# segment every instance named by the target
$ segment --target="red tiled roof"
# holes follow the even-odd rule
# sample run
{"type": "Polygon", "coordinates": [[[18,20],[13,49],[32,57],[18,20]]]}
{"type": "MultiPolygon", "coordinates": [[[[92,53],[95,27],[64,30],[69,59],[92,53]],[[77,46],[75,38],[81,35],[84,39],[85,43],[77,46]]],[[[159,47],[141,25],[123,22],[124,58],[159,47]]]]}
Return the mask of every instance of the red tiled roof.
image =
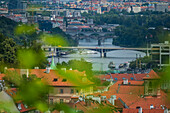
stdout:
{"type": "MultiPolygon", "coordinates": [[[[160,108],[160,105],[167,105],[165,106],[169,108],[170,106],[170,101],[168,105],[167,96],[164,92],[161,91],[161,96],[155,97],[148,97],[142,98],[141,95],[144,95],[144,86],[142,84],[145,82],[143,81],[130,81],[133,83],[126,85],[122,85],[122,81],[118,81],[108,89],[110,90],[108,91],[103,92],[105,93],[96,93],[92,95],[96,96],[100,96],[98,95],[105,96],[108,98],[111,98],[112,95],[116,95],[116,99],[119,99],[128,106],[130,107],[128,108],[137,108],[135,107],[140,106],[145,109],[149,109],[150,105],[152,104],[158,108],[160,108]]],[[[119,105],[118,107],[120,107],[119,105]]]]}
{"type": "Polygon", "coordinates": [[[12,97],[14,97],[16,95],[17,89],[15,88],[11,88],[7,90],[6,89],[6,93],[12,97]]]}
{"type": "Polygon", "coordinates": [[[135,86],[127,85],[121,85],[118,92],[120,94],[132,94],[143,95],[144,93],[144,86],[137,86],[133,85],[135,86]]]}
{"type": "MultiPolygon", "coordinates": [[[[142,109],[142,113],[164,113],[164,110],[162,109],[142,109]]],[[[123,112],[124,113],[138,113],[138,109],[125,109],[124,107],[123,112]]]]}
{"type": "MultiPolygon", "coordinates": [[[[53,70],[50,70],[50,73],[45,73],[46,69],[30,69],[29,72],[30,76],[31,75],[35,74],[38,78],[41,78],[41,80],[49,85],[54,86],[75,86],[86,85],[90,85],[95,84],[87,79],[85,82],[82,82],[82,77],[85,76],[85,72],[80,72],[76,70],[70,70],[66,71],[67,73],[68,74],[73,76],[68,76],[60,75],[57,71],[53,70]],[[54,79],[57,79],[57,81],[54,81],[54,79]],[[63,81],[63,79],[66,79],[66,81],[63,81]]],[[[15,70],[20,76],[20,69],[9,69],[10,71],[14,71],[15,70]]]]}
{"type": "Polygon", "coordinates": [[[0,80],[3,80],[3,77],[6,75],[4,74],[0,74],[0,80]]]}
{"type": "Polygon", "coordinates": [[[147,76],[142,78],[144,79],[160,79],[160,78],[155,71],[152,70],[148,73],[150,74],[145,75],[147,76]]]}
{"type": "Polygon", "coordinates": [[[168,99],[166,94],[162,91],[161,92],[161,96],[155,97],[147,97],[141,98],[135,103],[129,106],[129,108],[136,108],[138,106],[142,107],[144,109],[150,109],[150,108],[151,103],[154,107],[158,109],[158,108],[161,109],[161,105],[164,105],[168,108],[170,108],[170,103],[168,99]]]}
{"type": "Polygon", "coordinates": [[[88,26],[76,26],[81,29],[84,28],[91,28],[88,26]]]}
{"type": "MultiPolygon", "coordinates": [[[[107,100],[103,101],[102,104],[102,105],[98,103],[94,102],[93,103],[90,99],[89,101],[91,101],[89,106],[86,105],[86,102],[82,101],[80,101],[74,104],[73,107],[77,109],[77,110],[81,110],[85,113],[86,113],[90,110],[92,110],[96,108],[100,109],[100,107],[104,107],[109,106],[107,105],[114,106],[107,100]]],[[[112,113],[112,111],[109,112],[112,113]]],[[[118,113],[117,111],[116,113],[118,113]]]]}
{"type": "Polygon", "coordinates": [[[21,103],[21,110],[19,110],[21,113],[24,112],[35,110],[36,109],[32,107],[28,107],[24,106],[23,102],[21,101],[17,103],[17,107],[19,103],[20,105],[21,103]]]}
{"type": "Polygon", "coordinates": [[[124,77],[125,78],[129,80],[127,81],[133,81],[137,80],[138,81],[142,81],[143,80],[143,76],[144,77],[148,74],[134,74],[130,73],[132,74],[111,74],[111,76],[109,75],[103,75],[95,76],[103,80],[105,78],[106,79],[110,79],[112,75],[112,77],[114,81],[116,77],[117,79],[117,81],[122,81],[124,77]]]}

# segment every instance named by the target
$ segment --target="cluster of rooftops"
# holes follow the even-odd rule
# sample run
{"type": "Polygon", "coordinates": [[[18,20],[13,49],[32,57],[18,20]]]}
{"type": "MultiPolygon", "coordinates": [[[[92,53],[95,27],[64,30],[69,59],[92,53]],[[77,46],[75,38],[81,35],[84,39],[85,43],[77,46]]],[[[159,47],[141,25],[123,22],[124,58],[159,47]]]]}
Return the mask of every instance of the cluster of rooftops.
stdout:
{"type": "MultiPolygon", "coordinates": [[[[170,108],[170,103],[168,99],[168,94],[167,94],[160,89],[160,87],[157,87],[157,92],[153,95],[146,94],[146,89],[150,86],[148,86],[144,83],[148,81],[159,80],[160,78],[157,74],[157,73],[152,70],[148,73],[140,74],[115,74],[101,75],[95,76],[101,79],[101,81],[110,81],[111,84],[106,88],[108,89],[102,92],[93,92],[92,94],[88,95],[84,95],[84,97],[79,97],[73,96],[71,97],[71,101],[67,104],[71,107],[79,111],[80,110],[84,112],[89,112],[87,111],[95,108],[99,108],[100,103],[103,103],[104,106],[108,106],[108,104],[117,108],[117,113],[121,112],[126,113],[168,113],[168,109],[170,108]]],[[[30,76],[28,74],[36,75],[39,79],[40,77],[42,81],[46,81],[50,86],[69,87],[76,87],[80,86],[80,82],[86,85],[90,85],[95,86],[95,84],[86,78],[86,76],[85,72],[80,72],[76,70],[70,70],[64,71],[70,74],[68,75],[71,76],[75,76],[75,82],[70,80],[74,79],[72,78],[67,78],[66,76],[62,76],[57,72],[54,70],[49,70],[49,72],[48,73],[46,69],[34,69],[26,70],[16,69],[10,68],[12,69],[8,69],[8,71],[14,71],[18,73],[19,75],[24,74],[26,74],[26,76],[30,76]]],[[[35,109],[36,108],[29,108],[28,106],[24,105],[22,101],[20,101],[16,103],[18,108],[21,112],[23,112],[35,109]]],[[[16,88],[12,88],[5,91],[9,94],[8,95],[12,96],[16,94],[17,90],[16,88]]],[[[0,74],[0,80],[3,81],[3,76],[4,78],[5,74],[0,74]]],[[[54,111],[54,113],[56,112],[57,113],[59,111],[54,111]]]]}

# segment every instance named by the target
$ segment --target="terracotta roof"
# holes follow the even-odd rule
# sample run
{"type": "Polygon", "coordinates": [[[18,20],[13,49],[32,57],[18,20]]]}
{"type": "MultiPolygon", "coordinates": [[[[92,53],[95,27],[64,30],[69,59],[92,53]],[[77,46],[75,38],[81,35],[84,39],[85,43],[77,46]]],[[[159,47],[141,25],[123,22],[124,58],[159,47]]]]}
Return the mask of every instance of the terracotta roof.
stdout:
{"type": "MultiPolygon", "coordinates": [[[[20,100],[15,102],[18,108],[18,104],[22,105],[21,106],[21,109],[19,109],[20,112],[24,112],[34,110],[36,108],[32,107],[28,107],[24,106],[23,102],[20,100]]],[[[15,98],[17,90],[17,88],[11,88],[7,90],[6,89],[6,93],[12,97],[15,98]]]]}
{"type": "Polygon", "coordinates": [[[116,81],[121,81],[125,78],[129,80],[127,81],[133,81],[137,80],[138,81],[142,81],[143,80],[143,76],[144,77],[148,74],[144,73],[146,74],[134,74],[130,73],[132,74],[111,74],[111,76],[109,75],[98,75],[95,77],[102,79],[102,80],[105,79],[110,79],[112,75],[113,80],[116,81]]]}
{"type": "Polygon", "coordinates": [[[15,88],[11,88],[7,90],[6,89],[6,93],[12,97],[14,97],[16,95],[17,89],[15,88]]]}
{"type": "Polygon", "coordinates": [[[148,73],[150,74],[145,75],[147,76],[142,78],[144,79],[160,79],[160,78],[155,71],[152,70],[148,73]]]}
{"type": "Polygon", "coordinates": [[[150,108],[151,103],[154,107],[154,108],[159,109],[161,109],[161,105],[164,105],[168,108],[170,108],[170,103],[166,95],[163,94],[163,92],[161,92],[161,96],[155,97],[149,97],[141,98],[136,102],[128,107],[131,108],[136,108],[138,106],[142,107],[144,109],[150,109],[150,108]]]}
{"type": "MultiPolygon", "coordinates": [[[[82,101],[80,101],[74,104],[73,107],[77,109],[77,110],[81,110],[85,113],[86,113],[90,110],[91,112],[91,110],[95,110],[97,107],[97,109],[101,109],[103,107],[108,107],[108,103],[110,106],[114,106],[107,100],[106,100],[102,102],[101,103],[101,104],[94,102],[93,103],[90,99],[89,101],[91,101],[89,106],[87,106],[86,102],[82,101]]],[[[112,113],[112,111],[109,112],[112,113]]],[[[119,112],[114,112],[117,113],[119,112]]]]}
{"type": "MultiPolygon", "coordinates": [[[[168,105],[167,96],[163,91],[159,92],[162,94],[160,96],[156,97],[150,97],[148,96],[144,98],[141,97],[141,95],[144,95],[144,90],[143,81],[137,81],[133,81],[132,84],[124,85],[122,85],[122,81],[118,81],[108,89],[110,90],[108,91],[103,92],[105,93],[96,93],[92,95],[97,96],[106,96],[108,100],[112,95],[116,95],[116,99],[122,100],[120,101],[124,103],[124,107],[126,105],[130,107],[131,108],[137,108],[135,107],[140,106],[145,109],[149,109],[150,105],[153,104],[153,105],[157,107],[155,108],[160,108],[160,105],[166,105],[169,109],[170,105],[170,102],[168,105]],[[133,83],[134,82],[134,85],[133,83]]],[[[117,106],[119,107],[123,106],[121,104],[117,104],[122,106],[117,106]]]]}
{"type": "MultiPolygon", "coordinates": [[[[66,74],[61,75],[55,70],[50,70],[50,73],[45,73],[46,69],[30,69],[29,72],[30,75],[34,75],[33,74],[35,75],[43,81],[49,85],[54,86],[77,86],[86,85],[84,86],[95,84],[87,79],[84,80],[86,81],[83,81],[84,76],[86,78],[85,76],[85,72],[80,72],[76,70],[70,70],[66,71],[66,74]]],[[[11,71],[16,71],[20,76],[20,69],[8,69],[11,71]]]]}
{"type": "Polygon", "coordinates": [[[6,75],[4,74],[0,74],[0,80],[3,80],[3,77],[6,75]]]}
{"type": "Polygon", "coordinates": [[[31,111],[36,109],[37,108],[29,107],[23,104],[23,102],[19,102],[18,101],[17,106],[20,104],[21,109],[19,109],[20,112],[23,113],[21,112],[26,112],[31,111]]]}
{"type": "Polygon", "coordinates": [[[120,94],[132,94],[143,95],[144,93],[144,86],[139,86],[135,85],[137,86],[133,85],[135,86],[127,85],[121,85],[118,92],[120,94]]]}
{"type": "MultiPolygon", "coordinates": [[[[142,109],[142,113],[164,113],[164,110],[162,109],[142,109]]],[[[124,107],[123,112],[124,113],[138,113],[138,109],[125,109],[124,107]]]]}

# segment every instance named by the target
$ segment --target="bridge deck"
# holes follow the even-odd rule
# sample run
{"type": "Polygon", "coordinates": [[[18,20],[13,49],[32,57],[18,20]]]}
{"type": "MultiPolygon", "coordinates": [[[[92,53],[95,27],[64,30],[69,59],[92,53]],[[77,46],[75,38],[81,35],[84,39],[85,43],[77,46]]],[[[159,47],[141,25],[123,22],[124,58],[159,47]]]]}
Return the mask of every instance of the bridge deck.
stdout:
{"type": "Polygon", "coordinates": [[[97,49],[95,50],[100,49],[101,49],[105,50],[103,49],[108,50],[140,50],[138,51],[142,50],[140,51],[145,50],[143,51],[148,50],[160,50],[157,48],[151,48],[153,49],[149,48],[122,48],[108,47],[85,47],[87,46],[81,47],[65,47],[51,46],[44,46],[41,48],[55,48],[68,49],[97,49]]]}

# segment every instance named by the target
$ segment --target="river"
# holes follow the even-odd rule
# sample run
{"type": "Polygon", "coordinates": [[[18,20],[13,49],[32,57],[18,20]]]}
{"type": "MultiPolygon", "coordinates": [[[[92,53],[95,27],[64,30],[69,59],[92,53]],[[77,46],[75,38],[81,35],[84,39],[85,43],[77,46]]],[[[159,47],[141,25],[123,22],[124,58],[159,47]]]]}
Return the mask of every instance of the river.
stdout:
{"type": "MultiPolygon", "coordinates": [[[[146,55],[144,52],[129,50],[117,50],[113,51],[107,52],[107,56],[106,58],[102,58],[100,57],[100,53],[94,54],[80,54],[79,50],[78,52],[74,54],[65,55],[59,58],[55,58],[55,63],[60,62],[60,63],[64,61],[67,62],[72,59],[79,59],[83,58],[87,61],[92,63],[93,69],[93,70],[104,71],[109,70],[108,65],[111,61],[113,61],[117,67],[122,63],[128,62],[132,61],[136,59],[136,53],[139,57],[140,54],[142,58],[143,57],[146,55]]],[[[98,44],[98,41],[93,39],[88,40],[84,39],[79,41],[79,46],[86,46],[95,47],[99,47],[97,44],[98,44]]],[[[122,47],[112,45],[112,39],[105,39],[101,46],[106,47],[115,47],[120,48],[122,47]]],[[[51,58],[48,59],[51,61],[51,58]]],[[[87,51],[89,50],[85,50],[83,51],[87,51]]]]}

